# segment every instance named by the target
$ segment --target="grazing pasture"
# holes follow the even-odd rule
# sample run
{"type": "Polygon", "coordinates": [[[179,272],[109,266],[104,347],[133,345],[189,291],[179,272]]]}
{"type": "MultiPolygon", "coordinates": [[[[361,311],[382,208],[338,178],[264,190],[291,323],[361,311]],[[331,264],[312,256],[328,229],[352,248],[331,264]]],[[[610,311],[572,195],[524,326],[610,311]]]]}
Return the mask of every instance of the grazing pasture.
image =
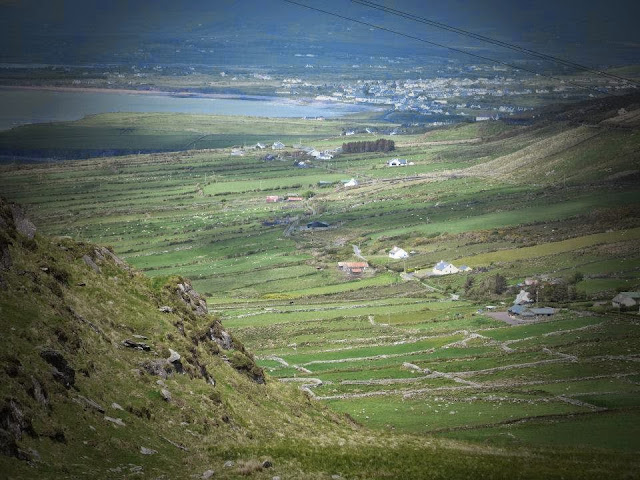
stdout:
{"type": "Polygon", "coordinates": [[[330,160],[310,160],[311,168],[294,167],[291,144],[301,142],[320,149],[340,147],[347,121],[281,120],[219,117],[108,114],[64,125],[23,127],[12,134],[11,141],[35,148],[63,148],[189,149],[184,151],[0,167],[2,195],[21,203],[44,232],[111,245],[119,255],[151,277],[188,276],[233,333],[252,351],[272,380],[298,381],[308,395],[363,424],[378,429],[507,446],[526,445],[635,451],[640,447],[636,427],[629,427],[640,411],[640,328],[634,312],[618,312],[593,302],[610,300],[618,290],[640,289],[640,194],[635,177],[640,160],[638,131],[558,124],[515,127],[498,122],[462,125],[415,135],[395,135],[396,152],[338,155],[330,160]],[[570,283],[572,297],[553,302],[559,313],[527,325],[511,326],[485,315],[487,305],[506,311],[526,278],[570,283]],[[279,140],[288,145],[279,159],[264,161],[263,151],[247,151],[244,156],[233,156],[229,147],[279,140]],[[426,275],[440,259],[475,268],[472,272],[436,277],[426,275]],[[337,262],[363,260],[370,264],[362,274],[350,275],[337,269],[337,262]],[[505,289],[498,292],[482,287],[498,274],[506,279],[505,289]],[[390,260],[387,252],[396,245],[412,253],[406,260],[390,260]],[[409,159],[414,165],[389,169],[385,162],[394,157],[409,159]],[[302,201],[266,203],[267,196],[302,197],[302,201]],[[311,230],[302,227],[315,220],[328,223],[331,228],[311,230]],[[60,137],[54,142],[41,136],[46,128],[60,137]],[[353,177],[360,182],[355,188],[342,185],[353,177]]]}

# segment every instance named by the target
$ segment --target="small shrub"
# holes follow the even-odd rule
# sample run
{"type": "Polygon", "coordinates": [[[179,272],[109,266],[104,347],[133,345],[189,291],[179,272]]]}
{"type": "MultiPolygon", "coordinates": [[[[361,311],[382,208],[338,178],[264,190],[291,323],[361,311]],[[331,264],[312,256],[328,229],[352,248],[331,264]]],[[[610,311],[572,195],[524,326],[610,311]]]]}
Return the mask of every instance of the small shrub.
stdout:
{"type": "Polygon", "coordinates": [[[237,470],[240,475],[248,476],[256,472],[259,472],[263,470],[262,462],[258,460],[254,459],[250,459],[250,460],[238,462],[238,466],[237,470]]]}

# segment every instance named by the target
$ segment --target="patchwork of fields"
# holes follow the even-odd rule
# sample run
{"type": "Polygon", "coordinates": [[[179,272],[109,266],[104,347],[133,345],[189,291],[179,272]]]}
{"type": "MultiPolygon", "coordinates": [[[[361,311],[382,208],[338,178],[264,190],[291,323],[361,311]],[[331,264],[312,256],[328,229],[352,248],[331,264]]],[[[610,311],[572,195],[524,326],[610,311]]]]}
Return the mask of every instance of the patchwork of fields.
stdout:
{"type": "MultiPolygon", "coordinates": [[[[209,304],[272,377],[299,383],[313,396],[359,422],[377,428],[494,443],[576,446],[637,450],[640,398],[640,325],[636,316],[592,307],[593,300],[609,300],[617,289],[636,290],[640,287],[640,192],[637,181],[639,130],[564,126],[520,127],[489,123],[464,125],[420,135],[394,136],[397,152],[341,155],[331,160],[312,162],[313,168],[296,168],[291,159],[263,161],[258,151],[237,158],[227,148],[0,167],[2,195],[23,204],[43,231],[111,245],[123,258],[152,277],[184,275],[206,296],[209,304]],[[464,285],[471,277],[476,284],[501,273],[512,286],[533,275],[569,279],[578,271],[583,275],[575,285],[582,301],[556,305],[564,310],[549,320],[533,325],[510,326],[481,312],[488,303],[508,305],[512,295],[468,296],[464,285]],[[471,273],[440,277],[422,276],[440,259],[482,268],[471,273]],[[336,269],[336,262],[354,260],[354,244],[373,267],[361,277],[350,277],[336,269]],[[387,253],[395,244],[413,253],[406,261],[389,259],[387,253]],[[305,196],[301,202],[266,203],[266,195],[305,196]],[[408,158],[414,166],[391,168],[384,164],[392,157],[408,158]],[[311,230],[302,227],[314,219],[330,224],[332,228],[311,230]],[[346,189],[340,182],[354,177],[360,186],[346,189]]],[[[256,124],[254,141],[268,141],[277,127],[283,140],[303,141],[317,148],[335,148],[345,140],[335,133],[350,122],[278,121],[256,124]]],[[[249,127],[246,118],[228,126],[229,135],[241,134],[249,127]]],[[[186,119],[180,128],[202,126],[202,119],[186,119]]],[[[226,127],[217,120],[212,135],[226,127]]],[[[115,115],[109,128],[120,128],[115,115]]]]}

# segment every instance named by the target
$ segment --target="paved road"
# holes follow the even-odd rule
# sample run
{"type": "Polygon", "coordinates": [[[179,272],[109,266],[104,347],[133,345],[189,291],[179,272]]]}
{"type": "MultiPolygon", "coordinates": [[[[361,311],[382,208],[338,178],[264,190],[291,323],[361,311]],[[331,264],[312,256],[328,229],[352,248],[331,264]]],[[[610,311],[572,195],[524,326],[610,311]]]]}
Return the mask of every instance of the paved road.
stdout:
{"type": "Polygon", "coordinates": [[[359,258],[363,260],[364,261],[368,261],[361,255],[361,251],[360,249],[357,245],[353,244],[352,247],[353,247],[354,255],[359,258]]]}

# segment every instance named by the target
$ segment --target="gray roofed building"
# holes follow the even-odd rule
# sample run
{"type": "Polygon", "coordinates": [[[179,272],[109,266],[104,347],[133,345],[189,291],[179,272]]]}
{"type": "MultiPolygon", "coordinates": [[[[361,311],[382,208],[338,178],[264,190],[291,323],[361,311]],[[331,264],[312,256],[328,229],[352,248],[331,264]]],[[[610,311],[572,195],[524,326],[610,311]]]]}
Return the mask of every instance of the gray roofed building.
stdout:
{"type": "Polygon", "coordinates": [[[626,307],[632,307],[636,306],[640,304],[640,292],[621,292],[612,299],[612,305],[617,308],[626,307]]]}

